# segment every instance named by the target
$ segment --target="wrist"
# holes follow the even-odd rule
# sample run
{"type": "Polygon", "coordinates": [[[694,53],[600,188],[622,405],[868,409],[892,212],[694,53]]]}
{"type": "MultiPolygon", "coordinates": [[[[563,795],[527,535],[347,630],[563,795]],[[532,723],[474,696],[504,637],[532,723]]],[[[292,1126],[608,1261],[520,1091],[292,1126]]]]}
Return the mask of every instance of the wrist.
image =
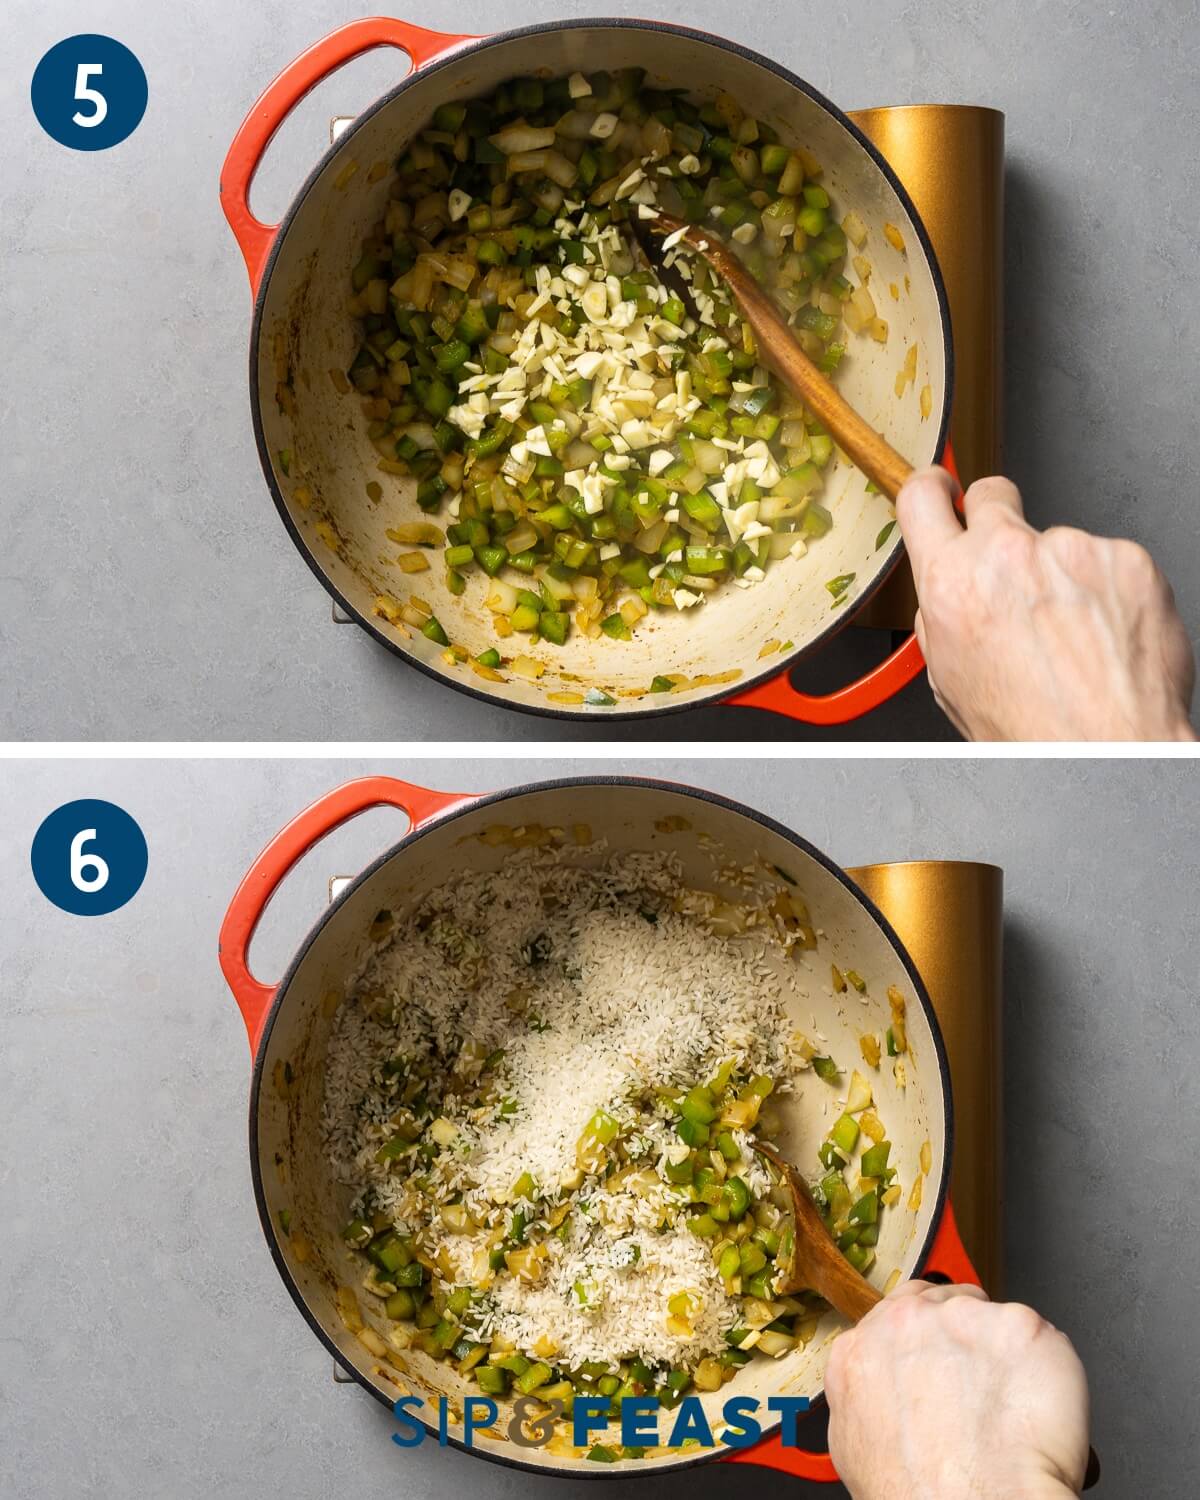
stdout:
{"type": "MultiPolygon", "coordinates": [[[[967,1457],[961,1454],[952,1456],[948,1463],[935,1462],[924,1474],[913,1473],[913,1488],[902,1492],[920,1500],[961,1500],[967,1493],[981,1500],[1078,1500],[1080,1491],[1065,1479],[1061,1466],[1040,1452],[1017,1452],[1003,1457],[992,1448],[986,1448],[967,1457]]],[[[880,1497],[894,1493],[890,1488],[879,1492],[880,1497]]],[[[869,1500],[876,1500],[872,1490],[869,1500]]]]}
{"type": "Polygon", "coordinates": [[[1059,1473],[1052,1473],[1039,1461],[1032,1465],[1017,1465],[1000,1475],[997,1482],[988,1488],[987,1494],[995,1496],[997,1500],[1076,1500],[1081,1491],[1063,1479],[1059,1473]]]}
{"type": "Polygon", "coordinates": [[[1147,742],[1172,743],[1191,743],[1197,740],[1196,732],[1188,718],[1181,716],[1172,716],[1164,719],[1158,724],[1147,724],[1139,738],[1147,742]]]}
{"type": "Polygon", "coordinates": [[[1080,1490],[1064,1479],[1060,1466],[1048,1457],[1039,1453],[1020,1454],[1005,1460],[991,1453],[977,1453],[965,1461],[962,1454],[947,1456],[947,1462],[934,1458],[933,1463],[900,1464],[904,1480],[897,1485],[894,1473],[884,1485],[882,1474],[871,1477],[880,1481],[880,1488],[849,1486],[856,1500],[880,1500],[901,1495],[917,1500],[961,1500],[967,1493],[981,1500],[1078,1500],[1080,1490]]]}
{"type": "Polygon", "coordinates": [[[1193,743],[1198,738],[1187,714],[1174,704],[1143,705],[1123,713],[1103,717],[1089,729],[1085,728],[1075,736],[1081,739],[1118,741],[1138,741],[1146,743],[1193,743]]]}
{"type": "Polygon", "coordinates": [[[1022,1500],[1078,1500],[1080,1491],[1059,1479],[1041,1475],[1033,1483],[1010,1493],[1022,1496],[1022,1500]]]}
{"type": "Polygon", "coordinates": [[[1163,692],[1154,695],[1156,701],[1148,702],[1144,707],[1144,722],[1137,732],[1144,741],[1195,743],[1197,736],[1190,719],[1188,697],[1165,686],[1163,692]]]}

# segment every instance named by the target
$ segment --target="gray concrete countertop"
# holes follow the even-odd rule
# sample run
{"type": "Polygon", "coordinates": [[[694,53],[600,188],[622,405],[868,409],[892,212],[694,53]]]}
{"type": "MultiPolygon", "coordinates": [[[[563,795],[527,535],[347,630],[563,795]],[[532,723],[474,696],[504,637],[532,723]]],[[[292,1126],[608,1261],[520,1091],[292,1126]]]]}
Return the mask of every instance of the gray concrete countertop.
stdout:
{"type": "MultiPolygon", "coordinates": [[[[0,737],[16,739],[536,740],[627,736],[624,726],[561,725],[474,702],[406,668],[354,627],[332,625],[329,600],[285,536],[262,481],[249,423],[245,361],[250,306],[242,263],[216,203],[219,166],[238,122],[270,77],[318,37],[372,7],[355,0],[160,5],[7,0],[0,119],[6,150],[0,190],[0,308],[9,377],[0,413],[0,505],[7,520],[0,635],[4,661],[0,737]],[[137,52],[149,74],[150,108],[138,132],[111,152],[74,154],[45,137],[29,110],[28,81],[43,51],[66,35],[101,28],[137,52]]],[[[1193,6],[1176,0],[1141,11],[1076,3],[1030,6],[1011,0],[895,6],[769,0],[737,17],[719,0],[660,0],[655,13],[728,34],[781,60],[846,107],[937,99],[994,105],[1008,113],[1008,472],[1024,487],[1031,516],[1142,539],[1168,568],[1192,636],[1200,635],[1200,533],[1196,527],[1195,316],[1200,280],[1194,248],[1200,53],[1193,6]]],[[[326,140],[329,116],[358,111],[397,79],[396,55],[381,52],[322,86],[281,131],[257,184],[255,205],[265,219],[282,212],[326,140]]],[[[866,722],[835,732],[809,731],[752,710],[699,710],[671,721],[669,739],[952,738],[923,681],[866,722]]],[[[501,15],[480,0],[433,0],[418,12],[422,25],[462,32],[604,10],[590,0],[532,0],[501,15]]],[[[817,669],[824,689],[853,675],[841,654],[817,669]]],[[[873,638],[846,646],[855,660],[882,654],[873,638]]],[[[638,15],[642,5],[621,0],[608,9],[638,15]]]]}
{"type": "MultiPolygon", "coordinates": [[[[262,844],[314,797],[353,775],[381,771],[437,786],[481,791],[547,775],[545,762],[338,762],[10,763],[0,784],[0,856],[9,908],[0,954],[0,1447],[10,1500],[266,1497],[314,1500],[345,1493],[451,1500],[475,1488],[498,1497],[583,1495],[583,1482],[537,1481],[445,1451],[394,1447],[388,1414],[355,1387],[334,1385],[330,1360],[297,1314],[272,1265],[255,1215],[246,1152],[247,1047],[244,1030],[216,966],[216,932],[229,897],[262,844]],[[117,801],[138,819],[150,843],[150,872],[138,897],[111,918],[76,919],[48,905],[29,878],[28,847],[40,820],[62,802],[91,795],[117,801]]],[[[1010,1296],[1030,1301],[1071,1334],[1090,1371],[1104,1497],[1191,1494],[1200,1426],[1195,1398],[1194,1288],[1200,1283],[1200,1170],[1194,1145],[1200,881],[1193,768],[1163,763],[894,762],[649,761],[605,766],[724,790],[787,823],[844,864],[922,856],[994,861],[1006,869],[1007,1260],[1010,1296]]],[[[325,902],[328,875],[355,873],[402,832],[401,818],[371,813],[308,857],[270,909],[253,952],[259,976],[275,978],[325,902]]],[[[667,1497],[801,1493],[801,1485],[728,1466],[655,1485],[667,1497]]]]}

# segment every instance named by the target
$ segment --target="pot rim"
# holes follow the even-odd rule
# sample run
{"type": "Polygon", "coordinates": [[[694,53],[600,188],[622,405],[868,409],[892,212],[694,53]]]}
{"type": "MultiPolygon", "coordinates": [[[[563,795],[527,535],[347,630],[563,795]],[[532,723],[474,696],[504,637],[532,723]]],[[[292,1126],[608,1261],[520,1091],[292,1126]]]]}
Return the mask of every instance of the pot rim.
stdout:
{"type": "Polygon", "coordinates": [[[718,704],[732,693],[740,695],[792,670],[825,646],[848,625],[891,576],[906,550],[897,527],[890,560],[856,599],[854,613],[837,612],[827,625],[803,646],[754,675],[735,684],[720,684],[685,702],[633,709],[599,711],[513,701],[465,679],[441,673],[382,631],[342,594],[294,523],[275,475],[264,429],[258,387],[262,325],[267,295],[280,252],[294,219],[329,162],[366,123],[408,89],[475,52],[494,45],[551,32],[604,28],[677,34],[715,47],[773,72],[835,118],[870,156],[902,203],[915,230],[931,272],[941,323],[945,379],[935,450],[940,456],[947,441],[955,382],[954,349],[947,289],[930,237],[912,199],[885,157],[848,115],[822,93],[777,62],[737,42],[675,23],[610,17],[555,20],[496,32],[454,47],[408,75],[359,114],[338,139],[323,152],[278,225],[257,291],[250,330],[249,380],[253,430],[263,473],[280,518],[301,556],[337,605],[378,644],[434,681],[488,704],[557,721],[596,723],[660,718],[718,704]]]}
{"type": "MultiPolygon", "coordinates": [[[[878,926],[902,964],[929,1024],[941,1087],[944,1141],[941,1178],[927,1232],[913,1263],[918,1272],[930,1254],[947,1203],[954,1149],[954,1112],[948,1061],[943,1036],[930,996],[910,955],[884,914],[844,870],[802,836],[766,814],[714,791],[654,778],[622,775],[561,777],[531,782],[482,794],[451,809],[414,828],[369,863],[320,914],[304,938],[275,990],[263,1024],[253,1060],[248,1115],[248,1139],[253,1190],[262,1229],[276,1268],[288,1292],[307,1324],[338,1365],[390,1412],[395,1404],[332,1342],[309,1307],[280,1250],[275,1223],[268,1207],[257,1137],[258,1111],[271,1035],[296,972],[341,904],[393,859],[424,838],[465,815],[527,794],[569,788],[607,786],[673,792],[748,818],[793,844],[840,882],[878,926]]],[[[643,1476],[624,1470],[614,1474],[606,1465],[556,1464],[553,1468],[468,1445],[447,1433],[449,1445],[474,1457],[535,1474],[559,1473],[600,1480],[643,1476]]],[[[720,1444],[693,1459],[668,1464],[671,1473],[722,1459],[732,1450],[720,1444]]],[[[413,1414],[429,1435],[438,1436],[436,1423],[421,1413],[413,1414]]],[[[812,1400],[804,1421],[825,1404],[823,1388],[812,1400]]],[[[763,1429],[761,1442],[776,1435],[783,1418],[763,1429]]],[[[666,1471],[656,1466],[647,1466],[648,1476],[666,1471]]]]}

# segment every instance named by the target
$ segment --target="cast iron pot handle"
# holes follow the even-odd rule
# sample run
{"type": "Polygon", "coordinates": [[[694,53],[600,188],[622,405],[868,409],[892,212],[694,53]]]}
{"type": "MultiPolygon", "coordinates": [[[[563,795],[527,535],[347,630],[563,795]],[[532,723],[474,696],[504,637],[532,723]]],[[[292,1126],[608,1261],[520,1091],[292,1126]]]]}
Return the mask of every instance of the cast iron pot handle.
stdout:
{"type": "MultiPolygon", "coordinates": [[[[793,687],[787,670],[745,692],[722,700],[725,706],[754,707],[813,725],[834,726],[855,720],[876,709],[911,683],[925,669],[925,662],[915,634],[910,634],[902,644],[880,664],[854,682],[827,695],[816,696],[803,693],[793,687]]],[[[951,444],[947,441],[940,461],[957,480],[958,474],[951,444]]]]}
{"type": "MultiPolygon", "coordinates": [[[[828,1453],[820,1453],[784,1446],[779,1436],[766,1439],[752,1448],[732,1451],[723,1461],[747,1463],[769,1468],[811,1481],[836,1482],[839,1477],[828,1453]]],[[[980,1286],[980,1280],[962,1244],[949,1198],[947,1198],[938,1229],[922,1272],[950,1282],[980,1286]]]]}
{"type": "Polygon", "coordinates": [[[351,22],[328,35],[291,62],[266,89],[246,117],[232,143],[221,171],[220,194],[223,210],[243,253],[250,279],[252,294],[256,294],[279,225],[265,225],[254,216],[249,205],[249,189],[267,146],[289,113],[317,84],[343,64],[373,48],[388,45],[407,53],[412,71],[464,41],[475,40],[471,35],[443,34],[388,17],[370,17],[351,22]]]}
{"type": "Polygon", "coordinates": [[[220,930],[219,953],[221,968],[245,1022],[253,1056],[276,988],[255,979],[249,968],[248,951],[253,934],[272,896],[291,869],[316,843],[348,820],[373,807],[388,805],[404,811],[414,831],[451,807],[474,800],[469,796],[426,789],[388,776],[357,779],[325,794],[292,820],[263,850],[241,883],[228,908],[220,930]]]}

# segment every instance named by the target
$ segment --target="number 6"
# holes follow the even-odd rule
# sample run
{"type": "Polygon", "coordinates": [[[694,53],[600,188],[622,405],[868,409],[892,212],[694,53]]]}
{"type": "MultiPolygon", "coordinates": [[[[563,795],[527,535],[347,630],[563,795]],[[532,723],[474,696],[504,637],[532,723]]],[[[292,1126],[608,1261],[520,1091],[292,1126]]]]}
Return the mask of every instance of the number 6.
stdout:
{"type": "Polygon", "coordinates": [[[72,840],[70,847],[70,878],[73,885],[79,890],[86,893],[94,893],[103,889],[109,878],[109,866],[98,854],[82,852],[84,844],[96,839],[97,833],[95,828],[81,830],[72,840]]]}
{"type": "Polygon", "coordinates": [[[72,117],[73,123],[81,127],[91,128],[100,125],[108,114],[108,105],[105,96],[97,90],[88,86],[90,77],[102,75],[102,64],[88,64],[80,63],[77,68],[74,98],[78,101],[90,103],[93,107],[93,112],[86,116],[77,110],[72,117]]]}

